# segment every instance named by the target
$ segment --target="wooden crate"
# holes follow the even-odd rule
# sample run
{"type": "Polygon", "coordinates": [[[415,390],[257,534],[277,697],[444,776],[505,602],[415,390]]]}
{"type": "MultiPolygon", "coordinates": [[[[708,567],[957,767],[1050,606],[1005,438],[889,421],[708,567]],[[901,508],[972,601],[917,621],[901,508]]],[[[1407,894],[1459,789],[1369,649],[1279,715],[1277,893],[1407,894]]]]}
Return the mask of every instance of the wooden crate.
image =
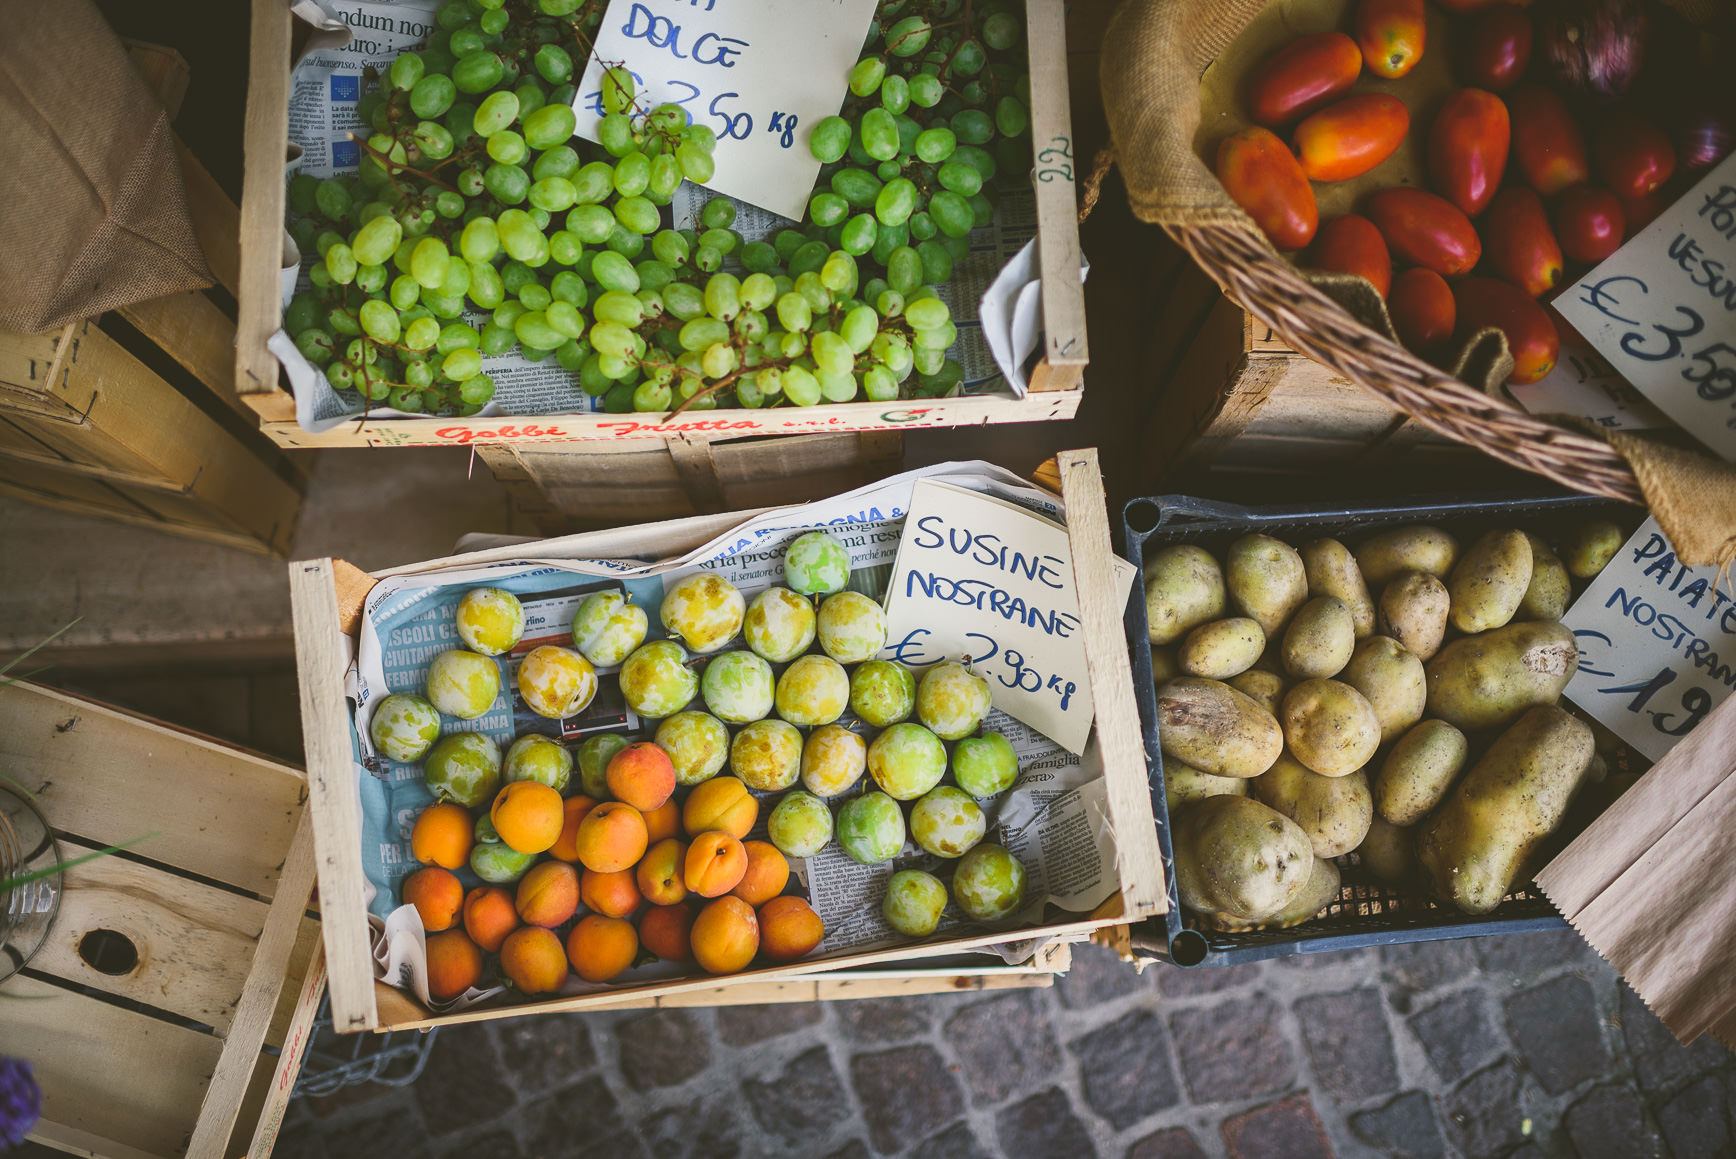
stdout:
{"type": "Polygon", "coordinates": [[[291,17],[287,0],[252,0],[252,37],[247,101],[246,162],[241,228],[241,294],[235,369],[236,392],[259,415],[261,429],[282,446],[295,448],[467,444],[588,443],[671,438],[718,439],[758,435],[909,429],[1062,420],[1076,414],[1089,358],[1076,210],[1077,159],[1071,124],[1064,0],[1029,0],[1027,7],[1032,96],[1031,127],[1045,330],[1043,356],[1030,377],[1031,389],[1024,399],[1002,395],[690,412],[666,423],[662,414],[596,414],[479,418],[356,419],[317,435],[302,430],[278,363],[265,344],[281,326],[280,268],[287,198],[283,170],[287,142],[291,17]]]}
{"type": "MultiPolygon", "coordinates": [[[[1113,554],[1097,453],[1091,450],[1063,452],[1055,470],[1069,516],[1068,527],[1110,813],[1118,844],[1119,891],[1095,912],[1047,926],[933,939],[885,950],[841,955],[739,974],[733,985],[780,981],[845,969],[875,969],[1042,936],[1068,941],[1165,911],[1167,899],[1122,619],[1124,609],[1111,597],[1113,554]]],[[[434,1016],[398,991],[382,1001],[376,990],[369,945],[353,729],[344,692],[344,676],[365,599],[376,579],[343,562],[326,559],[291,563],[290,575],[310,796],[319,854],[319,880],[334,1024],[342,1032],[444,1025],[452,1016],[434,1016]]],[[[479,566],[522,558],[658,558],[694,549],[741,522],[740,514],[722,514],[594,532],[488,550],[398,569],[393,573],[459,565],[479,566]]],[[[504,1018],[536,1013],[604,1008],[643,998],[672,999],[717,989],[718,979],[694,976],[680,981],[626,986],[610,992],[467,1012],[466,1019],[504,1018]]]]}
{"type": "Polygon", "coordinates": [[[500,482],[507,486],[519,511],[533,519],[545,535],[595,528],[778,505],[838,494],[897,472],[902,466],[903,436],[901,432],[862,432],[823,435],[781,436],[715,442],[685,437],[597,445],[581,453],[540,444],[479,446],[476,450],[500,482]]]}
{"type": "Polygon", "coordinates": [[[60,909],[45,944],[24,973],[6,982],[0,1037],[6,1053],[30,1060],[43,1091],[43,1116],[31,1138],[79,1154],[135,1159],[147,1156],[269,1155],[325,984],[319,925],[305,915],[314,878],[314,849],[303,774],[247,751],[42,686],[18,683],[0,688],[0,767],[31,792],[60,839],[63,858],[152,834],[124,852],[67,870],[60,909]],[[104,973],[87,962],[86,936],[106,929],[136,949],[135,965],[119,974],[104,973]]]}

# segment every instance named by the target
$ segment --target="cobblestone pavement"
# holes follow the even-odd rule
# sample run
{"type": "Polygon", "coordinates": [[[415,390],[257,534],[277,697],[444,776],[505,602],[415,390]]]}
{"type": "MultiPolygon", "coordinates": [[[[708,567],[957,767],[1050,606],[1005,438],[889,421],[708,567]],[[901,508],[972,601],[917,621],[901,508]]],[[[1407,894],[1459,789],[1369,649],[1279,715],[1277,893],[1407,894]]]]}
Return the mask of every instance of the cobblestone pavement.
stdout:
{"type": "Polygon", "coordinates": [[[800,1005],[551,1016],[441,1031],[424,1075],[408,1089],[366,1088],[294,1103],[277,1154],[285,1159],[426,1155],[467,1159],[814,1156],[961,1159],[975,1156],[1280,1159],[1325,1156],[1472,1156],[1698,1159],[1736,1154],[1736,1059],[1707,1039],[1685,1050],[1576,935],[1551,933],[1397,947],[1207,971],[1154,966],[1139,975],[1097,947],[1078,947],[1073,971],[1052,989],[800,1005]]]}

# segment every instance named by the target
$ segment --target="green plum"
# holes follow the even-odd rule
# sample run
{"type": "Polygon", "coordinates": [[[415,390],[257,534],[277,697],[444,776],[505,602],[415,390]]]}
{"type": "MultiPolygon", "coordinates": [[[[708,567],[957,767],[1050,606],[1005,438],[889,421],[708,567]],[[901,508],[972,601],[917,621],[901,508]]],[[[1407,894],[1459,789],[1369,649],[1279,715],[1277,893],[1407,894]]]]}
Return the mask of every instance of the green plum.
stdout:
{"type": "Polygon", "coordinates": [[[572,754],[559,742],[538,734],[530,734],[517,738],[506,751],[502,773],[503,783],[526,780],[539,782],[564,794],[574,763],[572,754]]]}
{"type": "Polygon", "coordinates": [[[948,859],[961,857],[983,839],[986,829],[986,817],[974,799],[963,790],[950,786],[941,785],[932,789],[913,805],[909,820],[911,834],[917,845],[931,854],[948,859]]]}
{"type": "Polygon", "coordinates": [[[833,817],[826,803],[813,795],[800,790],[795,790],[783,795],[768,819],[768,835],[774,846],[787,856],[801,858],[815,856],[833,836],[833,817]]]}
{"type": "Polygon", "coordinates": [[[882,914],[895,931],[906,936],[918,938],[929,936],[937,928],[947,901],[947,890],[943,883],[931,874],[918,870],[901,870],[891,876],[882,905],[882,914]]]}
{"type": "Polygon", "coordinates": [[[426,699],[441,712],[464,720],[474,719],[487,713],[499,695],[500,675],[498,663],[491,657],[463,649],[454,649],[439,653],[430,664],[426,679],[426,699]]]}
{"type": "Polygon", "coordinates": [[[686,666],[687,652],[676,641],[664,639],[645,643],[626,658],[619,673],[619,685],[626,703],[640,716],[656,719],[668,716],[680,710],[693,700],[699,689],[699,676],[686,666]]]}
{"type": "Polygon", "coordinates": [[[733,724],[745,724],[766,718],[773,710],[775,685],[773,672],[769,663],[753,652],[744,650],[725,653],[714,658],[707,665],[701,677],[701,695],[710,711],[721,720],[733,724]]]}
{"type": "Polygon", "coordinates": [[[944,775],[946,767],[946,749],[934,733],[918,724],[898,723],[883,731],[869,746],[867,756],[868,771],[878,786],[892,797],[899,800],[915,800],[936,786],[944,775]]]}
{"type": "Polygon", "coordinates": [[[991,707],[991,696],[988,682],[961,663],[946,661],[932,667],[920,681],[916,696],[916,712],[919,720],[943,740],[959,740],[975,732],[991,707]]]}
{"type": "Polygon", "coordinates": [[[978,844],[961,858],[955,871],[952,886],[953,899],[965,914],[979,922],[997,922],[1016,912],[1023,904],[1026,882],[1026,869],[1008,850],[997,844],[985,842],[978,844]]]}
{"type": "Polygon", "coordinates": [[[815,728],[806,741],[801,758],[801,777],[803,784],[809,791],[822,798],[834,797],[854,786],[865,770],[867,745],[861,737],[836,723],[815,728]]]}
{"type": "Polygon", "coordinates": [[[872,864],[891,860],[902,850],[906,834],[903,814],[897,802],[883,793],[870,791],[847,801],[836,817],[836,835],[840,845],[850,857],[863,864],[872,864]]]}
{"type": "Polygon", "coordinates": [[[461,639],[468,648],[483,655],[492,656],[508,652],[520,642],[524,627],[524,613],[521,603],[512,593],[500,588],[484,587],[469,591],[460,600],[455,611],[455,627],[461,639]]]}
{"type": "Polygon", "coordinates": [[[816,612],[811,600],[783,587],[772,587],[760,593],[749,607],[744,620],[743,633],[750,648],[761,657],[776,663],[786,663],[801,655],[814,641],[817,628],[816,612]]]}
{"type": "Polygon", "coordinates": [[[643,642],[648,630],[648,616],[644,609],[632,603],[617,591],[599,591],[587,596],[573,615],[572,631],[575,648],[595,666],[605,668],[618,666],[643,642]]]}
{"type": "Polygon", "coordinates": [[[714,573],[700,572],[683,577],[668,588],[660,607],[660,620],[670,635],[678,635],[695,654],[706,654],[720,650],[742,629],[746,609],[745,598],[729,581],[714,573]]]}
{"type": "Polygon", "coordinates": [[[611,795],[606,784],[606,769],[612,758],[630,743],[626,737],[615,732],[590,736],[579,745],[577,757],[582,792],[598,801],[609,800],[611,795]]]}
{"type": "Polygon", "coordinates": [[[670,716],[661,722],[655,734],[655,743],[669,758],[675,769],[677,784],[687,786],[696,785],[714,776],[722,770],[730,750],[730,737],[723,723],[710,714],[697,711],[683,711],[670,716]]]}
{"type": "Polygon", "coordinates": [[[375,748],[390,760],[409,763],[421,759],[438,738],[440,729],[440,715],[437,709],[423,697],[409,693],[388,695],[375,706],[369,725],[369,732],[375,748]]]}
{"type": "Polygon", "coordinates": [[[476,808],[491,802],[500,784],[501,754],[497,744],[490,738],[480,733],[455,733],[443,737],[432,747],[424,763],[424,776],[428,789],[438,797],[468,808],[476,808]]]}
{"type": "Polygon", "coordinates": [[[822,604],[817,615],[817,633],[822,649],[841,664],[855,664],[870,660],[885,644],[887,629],[885,613],[879,603],[858,592],[844,591],[828,597],[822,604]]]}
{"type": "Polygon", "coordinates": [[[493,844],[501,842],[501,838],[492,820],[490,813],[484,811],[476,817],[473,828],[475,842],[479,844],[493,844]]]}
{"type": "Polygon", "coordinates": [[[792,724],[807,727],[827,724],[837,720],[847,706],[849,697],[849,680],[843,668],[829,657],[811,654],[800,657],[787,667],[776,683],[775,702],[777,713],[792,724]]]}
{"type": "Polygon", "coordinates": [[[501,842],[474,845],[470,857],[470,867],[475,874],[485,882],[493,884],[510,884],[518,881],[538,859],[540,855],[520,852],[501,842]]]}
{"type": "Polygon", "coordinates": [[[896,661],[870,660],[859,665],[851,675],[850,709],[863,721],[877,728],[884,728],[908,719],[914,710],[916,681],[912,671],[896,661]]]}
{"type": "Polygon", "coordinates": [[[773,791],[787,789],[796,782],[800,772],[803,753],[803,738],[798,729],[781,719],[772,718],[754,721],[739,730],[731,741],[729,761],[732,773],[755,791],[773,791]]]}
{"type": "Polygon", "coordinates": [[[977,798],[992,797],[1010,788],[1017,780],[1019,769],[1017,753],[1001,733],[990,731],[979,737],[968,737],[957,742],[952,753],[952,770],[955,781],[964,791],[977,798]]]}
{"type": "Polygon", "coordinates": [[[797,593],[805,595],[821,595],[842,591],[848,581],[851,569],[851,559],[848,549],[838,539],[826,532],[817,530],[803,534],[790,544],[784,557],[784,573],[787,585],[797,593]]]}

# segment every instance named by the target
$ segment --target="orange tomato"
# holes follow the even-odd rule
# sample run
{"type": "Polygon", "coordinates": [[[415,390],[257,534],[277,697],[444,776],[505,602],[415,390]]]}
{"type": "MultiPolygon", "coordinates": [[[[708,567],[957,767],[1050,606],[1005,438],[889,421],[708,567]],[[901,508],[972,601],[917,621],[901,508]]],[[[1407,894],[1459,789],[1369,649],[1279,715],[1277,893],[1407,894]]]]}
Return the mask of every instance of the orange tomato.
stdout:
{"type": "Polygon", "coordinates": [[[1298,38],[1252,71],[1246,98],[1252,121],[1276,128],[1321,108],[1349,89],[1359,76],[1362,65],[1362,53],[1355,41],[1342,32],[1331,31],[1298,38]]]}
{"type": "Polygon", "coordinates": [[[1533,28],[1529,18],[1520,8],[1504,5],[1491,8],[1480,17],[1472,28],[1461,61],[1460,76],[1468,85],[1499,93],[1511,88],[1524,73],[1530,59],[1533,41],[1533,28]]]}
{"type": "Polygon", "coordinates": [[[1306,265],[1312,268],[1360,275],[1371,282],[1383,298],[1388,294],[1392,275],[1392,263],[1386,244],[1379,231],[1367,218],[1352,213],[1331,220],[1321,226],[1307,256],[1306,265]]]}
{"type": "Polygon", "coordinates": [[[1486,270],[1515,285],[1535,299],[1558,285],[1563,272],[1563,253],[1536,191],[1524,186],[1511,186],[1498,193],[1478,224],[1484,248],[1486,270]]]}
{"type": "Polygon", "coordinates": [[[1465,88],[1452,93],[1444,102],[1430,128],[1427,145],[1427,164],[1431,185],[1469,217],[1475,217],[1485,209],[1499,187],[1506,166],[1510,143],[1509,112],[1500,98],[1481,89],[1465,88]]]}
{"type": "Polygon", "coordinates": [[[1557,201],[1555,216],[1556,231],[1564,254],[1576,261],[1596,264],[1614,253],[1624,241],[1626,226],[1622,202],[1608,190],[1588,185],[1580,185],[1565,191],[1557,201]]]}
{"type": "Polygon", "coordinates": [[[1674,150],[1667,135],[1655,125],[1631,114],[1617,112],[1602,120],[1595,130],[1594,151],[1598,175],[1613,193],[1625,201],[1643,198],[1658,190],[1674,173],[1676,161],[1674,150]]]}
{"type": "Polygon", "coordinates": [[[1394,79],[1406,76],[1421,58],[1426,45],[1426,26],[1423,0],[1363,0],[1358,6],[1355,18],[1355,36],[1367,69],[1384,78],[1394,79]]]}
{"type": "Polygon", "coordinates": [[[1293,142],[1303,173],[1312,180],[1328,182],[1351,179],[1366,173],[1385,161],[1402,143],[1410,127],[1409,112],[1403,102],[1383,92],[1351,96],[1307,117],[1294,129],[1293,142]]]}
{"type": "Polygon", "coordinates": [[[1387,301],[1389,316],[1401,343],[1416,354],[1426,357],[1439,353],[1451,339],[1455,327],[1456,307],[1451,289],[1441,275],[1422,267],[1415,267],[1401,272],[1394,277],[1387,301]]]}
{"type": "Polygon", "coordinates": [[[1552,370],[1559,354],[1559,335],[1546,310],[1517,287],[1505,282],[1481,277],[1465,277],[1453,286],[1457,317],[1457,334],[1461,341],[1488,327],[1500,330],[1505,335],[1515,363],[1509,382],[1520,385],[1536,382],[1552,370]]]}
{"type": "Polygon", "coordinates": [[[1264,128],[1250,128],[1231,135],[1220,144],[1217,157],[1217,176],[1232,199],[1245,210],[1278,250],[1300,250],[1312,240],[1318,226],[1318,210],[1312,188],[1295,157],[1276,135],[1264,128]]]}
{"type": "Polygon", "coordinates": [[[1475,267],[1481,255],[1481,243],[1470,221],[1458,208],[1439,196],[1415,188],[1396,187],[1379,191],[1368,200],[1366,213],[1380,231],[1392,254],[1399,260],[1431,269],[1445,277],[1466,273],[1475,267]]]}
{"type": "Polygon", "coordinates": [[[1512,160],[1526,181],[1540,194],[1550,197],[1589,178],[1585,137],[1563,99],[1552,90],[1537,84],[1527,84],[1515,90],[1507,100],[1511,120],[1512,160]]]}

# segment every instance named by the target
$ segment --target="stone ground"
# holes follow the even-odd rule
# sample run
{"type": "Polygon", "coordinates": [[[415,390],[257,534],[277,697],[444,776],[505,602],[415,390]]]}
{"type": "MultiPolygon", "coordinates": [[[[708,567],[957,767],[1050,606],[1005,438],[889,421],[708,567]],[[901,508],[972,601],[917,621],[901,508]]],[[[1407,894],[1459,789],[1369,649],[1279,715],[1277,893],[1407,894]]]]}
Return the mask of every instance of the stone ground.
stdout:
{"type": "Polygon", "coordinates": [[[1050,989],[801,1005],[567,1015],[442,1030],[423,1074],[412,1087],[352,1089],[326,1100],[297,1099],[276,1152],[283,1159],[408,1155],[477,1159],[812,1156],[833,1159],[1100,1156],[1130,1159],[1499,1156],[1521,1159],[1697,1159],[1736,1155],[1736,1058],[1707,1039],[1685,1050],[1577,935],[1549,933],[1367,950],[1209,971],[1153,966],[1140,975],[1097,947],[1078,947],[1073,970],[1050,989]]]}

